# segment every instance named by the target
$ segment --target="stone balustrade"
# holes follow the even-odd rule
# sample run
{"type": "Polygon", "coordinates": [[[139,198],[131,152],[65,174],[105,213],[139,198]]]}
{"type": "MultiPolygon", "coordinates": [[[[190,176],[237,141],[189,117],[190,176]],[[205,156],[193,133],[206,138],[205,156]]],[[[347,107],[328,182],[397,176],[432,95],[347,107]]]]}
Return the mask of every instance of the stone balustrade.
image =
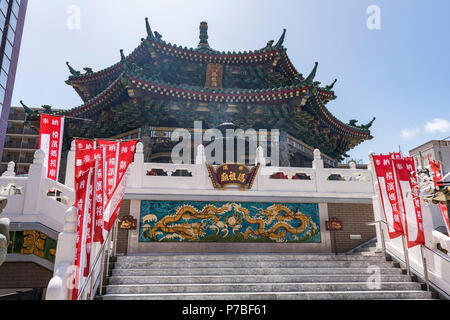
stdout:
{"type": "Polygon", "coordinates": [[[25,177],[16,177],[14,171],[14,163],[10,162],[7,169],[0,178],[0,189],[7,190],[8,203],[3,212],[3,216],[10,219],[12,223],[18,223],[22,222],[31,223],[39,223],[58,232],[63,231],[64,219],[64,212],[75,202],[75,194],[73,189],[46,177],[46,167],[44,163],[45,156],[42,150],[37,150],[34,155],[33,164],[30,165],[29,174],[25,177]]]}

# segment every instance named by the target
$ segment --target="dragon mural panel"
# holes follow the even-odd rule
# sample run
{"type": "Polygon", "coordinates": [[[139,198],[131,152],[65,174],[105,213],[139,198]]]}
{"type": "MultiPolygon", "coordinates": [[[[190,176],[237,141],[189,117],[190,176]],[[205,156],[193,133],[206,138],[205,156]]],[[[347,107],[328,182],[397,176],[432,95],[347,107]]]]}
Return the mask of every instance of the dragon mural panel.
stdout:
{"type": "Polygon", "coordinates": [[[146,201],[141,201],[140,230],[139,242],[195,241],[214,242],[300,242],[317,243],[321,242],[318,203],[278,203],[256,202],[211,202],[189,201],[146,201]]]}

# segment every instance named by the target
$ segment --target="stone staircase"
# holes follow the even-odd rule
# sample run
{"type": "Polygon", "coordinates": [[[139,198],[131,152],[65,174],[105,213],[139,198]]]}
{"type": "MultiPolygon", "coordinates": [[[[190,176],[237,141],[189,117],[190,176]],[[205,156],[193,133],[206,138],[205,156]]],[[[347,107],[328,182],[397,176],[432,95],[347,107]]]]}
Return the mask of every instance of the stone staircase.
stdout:
{"type": "Polygon", "coordinates": [[[350,254],[335,255],[325,254],[257,254],[161,254],[126,256],[119,256],[107,280],[106,292],[101,298],[107,300],[197,300],[282,299],[346,300],[367,299],[432,299],[435,295],[424,290],[424,285],[415,281],[396,263],[386,260],[376,252],[370,255],[364,255],[363,251],[350,254]],[[371,281],[378,275],[379,282],[371,281]]]}
{"type": "Polygon", "coordinates": [[[355,248],[346,253],[352,255],[371,256],[375,256],[382,257],[382,251],[381,249],[377,249],[376,244],[377,246],[377,239],[376,237],[355,248]]]}

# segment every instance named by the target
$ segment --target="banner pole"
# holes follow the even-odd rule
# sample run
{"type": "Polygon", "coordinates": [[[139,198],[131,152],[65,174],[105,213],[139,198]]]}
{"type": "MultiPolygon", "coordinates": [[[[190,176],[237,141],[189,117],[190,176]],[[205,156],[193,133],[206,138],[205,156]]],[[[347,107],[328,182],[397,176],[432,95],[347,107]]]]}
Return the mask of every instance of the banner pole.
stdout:
{"type": "Polygon", "coordinates": [[[113,234],[113,257],[117,256],[116,255],[117,249],[117,243],[118,229],[118,225],[117,218],[114,224],[114,229],[111,231],[115,232],[113,234]]]}
{"type": "Polygon", "coordinates": [[[380,222],[378,225],[380,230],[381,236],[382,248],[385,259],[387,262],[387,258],[386,249],[385,240],[383,226],[380,222]]]}
{"type": "Polygon", "coordinates": [[[423,245],[420,245],[421,252],[423,265],[424,272],[424,276],[427,288],[427,291],[430,291],[429,279],[428,274],[427,262],[424,254],[423,245]]]}
{"type": "MultiPolygon", "coordinates": [[[[82,233],[81,240],[80,259],[79,268],[79,288],[81,288],[84,284],[82,280],[84,279],[83,272],[83,268],[85,267],[86,243],[87,221],[89,202],[90,197],[89,196],[91,185],[92,172],[92,168],[90,168],[89,171],[86,188],[86,192],[84,204],[83,219],[82,233]]],[[[81,296],[79,290],[77,300],[83,299],[84,294],[82,291],[81,296]]]]}
{"type": "MultiPolygon", "coordinates": [[[[95,162],[94,183],[93,192],[91,222],[91,231],[90,252],[91,258],[89,262],[88,270],[90,270],[89,274],[90,273],[94,271],[89,269],[91,269],[91,263],[94,251],[94,231],[95,223],[96,201],[97,184],[98,168],[98,158],[95,162]]],[[[89,299],[93,300],[93,292],[94,282],[94,274],[92,274],[90,280],[90,284],[89,299]]]]}
{"type": "Polygon", "coordinates": [[[409,262],[409,258],[406,243],[405,234],[402,234],[402,240],[404,255],[405,259],[405,263],[407,272],[407,275],[411,275],[409,262]]]}
{"type": "Polygon", "coordinates": [[[447,223],[448,225],[447,226],[449,230],[448,231],[450,237],[450,199],[448,199],[446,204],[447,210],[447,217],[448,217],[447,219],[448,223],[447,223]]]}

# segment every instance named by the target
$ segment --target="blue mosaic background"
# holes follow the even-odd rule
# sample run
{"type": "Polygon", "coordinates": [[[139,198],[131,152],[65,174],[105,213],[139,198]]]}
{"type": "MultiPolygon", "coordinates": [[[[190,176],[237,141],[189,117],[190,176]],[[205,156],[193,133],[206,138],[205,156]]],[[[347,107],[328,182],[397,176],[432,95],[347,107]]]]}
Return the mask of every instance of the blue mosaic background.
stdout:
{"type": "Polygon", "coordinates": [[[255,202],[212,202],[190,201],[146,201],[141,201],[140,228],[139,242],[160,241],[186,241],[225,242],[296,242],[321,243],[320,235],[319,212],[317,203],[277,203],[255,202]]]}

